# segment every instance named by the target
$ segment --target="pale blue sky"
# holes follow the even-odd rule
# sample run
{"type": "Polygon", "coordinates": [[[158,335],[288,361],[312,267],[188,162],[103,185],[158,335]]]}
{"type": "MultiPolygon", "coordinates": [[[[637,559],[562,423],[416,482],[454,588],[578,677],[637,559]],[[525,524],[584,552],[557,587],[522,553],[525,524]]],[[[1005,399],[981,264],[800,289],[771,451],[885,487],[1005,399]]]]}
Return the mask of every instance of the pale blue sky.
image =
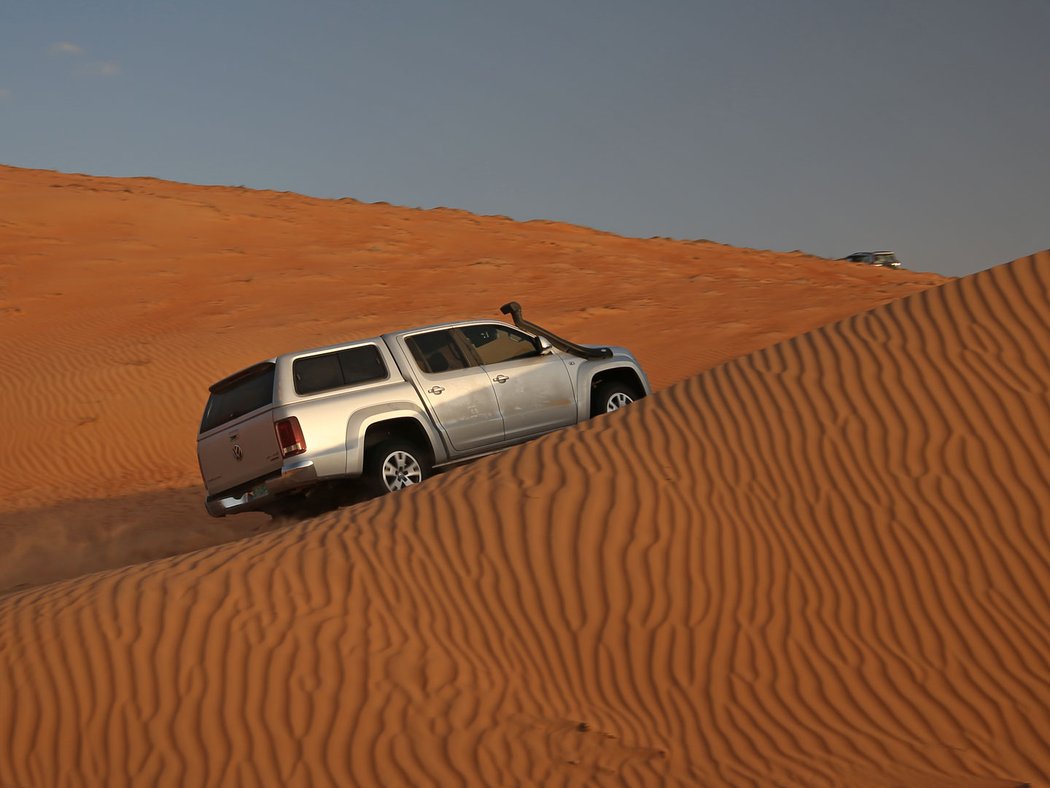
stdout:
{"type": "Polygon", "coordinates": [[[892,248],[913,268],[962,275],[1050,246],[1050,0],[664,0],[458,1],[86,0],[5,0],[0,6],[0,163],[108,175],[147,175],[188,182],[230,184],[425,207],[442,205],[521,219],[550,218],[642,237],[661,235],[840,257],[857,250],[892,248]]]}

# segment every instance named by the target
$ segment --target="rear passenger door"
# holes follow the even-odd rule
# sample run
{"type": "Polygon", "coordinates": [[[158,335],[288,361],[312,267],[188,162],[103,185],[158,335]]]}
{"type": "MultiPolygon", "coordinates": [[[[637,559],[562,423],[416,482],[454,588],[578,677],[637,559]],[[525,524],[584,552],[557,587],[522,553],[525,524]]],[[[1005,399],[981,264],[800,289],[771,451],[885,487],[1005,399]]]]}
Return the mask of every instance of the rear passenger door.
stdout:
{"type": "Polygon", "coordinates": [[[452,446],[458,452],[477,450],[500,444],[504,441],[504,427],[493,386],[486,371],[472,363],[469,352],[455,332],[449,329],[438,329],[404,336],[401,340],[415,363],[417,376],[423,396],[452,446]]]}
{"type": "Polygon", "coordinates": [[[554,353],[542,354],[538,351],[531,336],[501,323],[460,326],[459,330],[465,338],[478,358],[488,379],[492,382],[503,418],[506,440],[512,440],[574,424],[577,420],[577,405],[569,373],[560,357],[554,353]]]}

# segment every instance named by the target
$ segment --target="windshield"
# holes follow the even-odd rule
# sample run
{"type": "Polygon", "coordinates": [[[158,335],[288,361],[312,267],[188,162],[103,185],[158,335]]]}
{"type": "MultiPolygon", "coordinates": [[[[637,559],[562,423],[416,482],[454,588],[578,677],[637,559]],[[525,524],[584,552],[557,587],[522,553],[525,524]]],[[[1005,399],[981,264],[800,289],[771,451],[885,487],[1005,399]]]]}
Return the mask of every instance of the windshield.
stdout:
{"type": "Polygon", "coordinates": [[[892,253],[880,253],[875,255],[875,263],[893,263],[898,262],[896,255],[892,253]]]}

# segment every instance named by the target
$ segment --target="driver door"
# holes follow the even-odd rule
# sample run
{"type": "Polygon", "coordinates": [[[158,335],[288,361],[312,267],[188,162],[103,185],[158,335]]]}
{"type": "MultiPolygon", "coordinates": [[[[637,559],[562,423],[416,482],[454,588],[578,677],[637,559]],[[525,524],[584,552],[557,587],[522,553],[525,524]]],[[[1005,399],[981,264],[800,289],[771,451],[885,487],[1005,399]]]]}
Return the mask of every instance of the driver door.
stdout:
{"type": "Polygon", "coordinates": [[[507,441],[542,433],[577,422],[577,402],[569,373],[560,356],[554,353],[540,354],[532,336],[501,323],[459,326],[459,330],[476,354],[487,377],[492,383],[503,419],[505,435],[507,441]]]}

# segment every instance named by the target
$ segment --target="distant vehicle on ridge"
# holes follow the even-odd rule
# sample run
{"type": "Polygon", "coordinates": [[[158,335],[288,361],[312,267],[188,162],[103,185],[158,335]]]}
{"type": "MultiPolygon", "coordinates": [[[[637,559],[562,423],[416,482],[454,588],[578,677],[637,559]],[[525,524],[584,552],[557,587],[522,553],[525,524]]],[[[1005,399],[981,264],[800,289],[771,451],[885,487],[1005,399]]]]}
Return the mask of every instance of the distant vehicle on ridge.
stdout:
{"type": "Polygon", "coordinates": [[[883,250],[885,251],[865,252],[855,252],[842,259],[847,261],[864,263],[873,265],[898,269],[902,268],[902,264],[893,251],[883,250]]]}

